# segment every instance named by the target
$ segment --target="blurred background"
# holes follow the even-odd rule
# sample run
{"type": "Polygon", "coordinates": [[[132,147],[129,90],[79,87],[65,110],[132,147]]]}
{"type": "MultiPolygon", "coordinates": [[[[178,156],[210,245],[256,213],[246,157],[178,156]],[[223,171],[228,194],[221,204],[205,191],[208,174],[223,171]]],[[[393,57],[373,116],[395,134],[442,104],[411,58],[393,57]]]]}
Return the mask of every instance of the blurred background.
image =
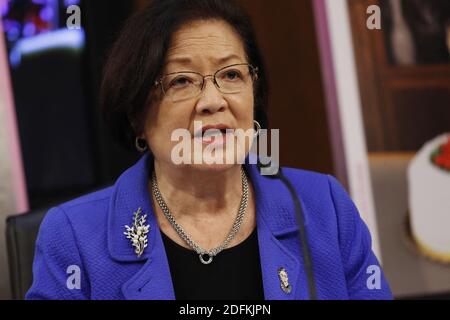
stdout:
{"type": "MultiPolygon", "coordinates": [[[[335,175],[348,189],[368,223],[387,277],[397,298],[450,298],[450,265],[429,260],[420,254],[410,240],[407,222],[409,208],[407,170],[411,160],[427,141],[450,131],[450,0],[347,0],[312,0],[239,0],[252,17],[267,66],[270,84],[269,122],[271,128],[280,129],[280,161],[282,165],[307,169],[335,175]],[[380,7],[381,29],[369,30],[366,23],[370,4],[380,7]],[[351,67],[342,78],[340,69],[345,63],[338,59],[341,49],[351,67]],[[345,102],[343,86],[348,87],[352,108],[345,102]],[[329,12],[334,4],[344,14],[338,17],[329,12]]],[[[0,299],[21,298],[31,282],[32,245],[40,221],[49,207],[80,195],[112,184],[121,173],[138,159],[138,154],[119,147],[110,137],[101,120],[98,105],[98,96],[102,69],[108,50],[126,19],[150,1],[144,0],[5,0],[0,2],[2,39],[0,64],[0,299]],[[80,9],[80,28],[67,28],[67,22],[74,12],[73,6],[80,9]]]]}

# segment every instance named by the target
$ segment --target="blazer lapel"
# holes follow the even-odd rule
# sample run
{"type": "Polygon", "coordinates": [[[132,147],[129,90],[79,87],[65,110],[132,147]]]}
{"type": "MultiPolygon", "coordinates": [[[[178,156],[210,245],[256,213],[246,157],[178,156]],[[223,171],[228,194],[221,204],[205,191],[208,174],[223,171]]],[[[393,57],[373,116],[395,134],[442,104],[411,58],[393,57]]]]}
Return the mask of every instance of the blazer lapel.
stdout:
{"type": "Polygon", "coordinates": [[[140,270],[139,272],[122,286],[122,292],[126,299],[141,300],[174,300],[175,296],[169,267],[160,233],[158,232],[157,239],[148,259],[144,266],[140,270]]]}
{"type": "Polygon", "coordinates": [[[272,177],[261,176],[256,165],[246,165],[255,191],[256,201],[256,208],[259,248],[265,298],[267,300],[292,300],[307,299],[307,289],[306,276],[303,265],[303,260],[300,254],[298,235],[298,227],[295,215],[293,202],[287,189],[281,181],[272,177]],[[282,287],[282,283],[279,272],[284,269],[288,277],[288,281],[291,287],[291,292],[287,293],[282,287]]]}
{"type": "Polygon", "coordinates": [[[126,299],[144,300],[163,299],[167,300],[175,298],[168,262],[158,225],[147,189],[149,173],[152,167],[150,154],[145,154],[136,164],[130,168],[119,178],[114,187],[109,207],[108,224],[108,249],[111,257],[118,262],[137,263],[144,264],[137,273],[122,286],[122,292],[126,299]],[[148,235],[148,245],[142,255],[138,258],[128,238],[123,234],[125,230],[124,226],[132,224],[133,214],[138,208],[142,208],[142,214],[147,214],[147,223],[151,226],[148,235]]]}
{"type": "Polygon", "coordinates": [[[261,268],[263,279],[264,292],[266,300],[293,300],[297,299],[299,288],[299,275],[300,265],[298,260],[283,246],[279,240],[274,237],[264,225],[265,224],[262,220],[258,225],[258,232],[261,268]],[[282,287],[282,284],[279,273],[283,268],[287,273],[289,283],[292,289],[290,293],[285,292],[282,287]]]}

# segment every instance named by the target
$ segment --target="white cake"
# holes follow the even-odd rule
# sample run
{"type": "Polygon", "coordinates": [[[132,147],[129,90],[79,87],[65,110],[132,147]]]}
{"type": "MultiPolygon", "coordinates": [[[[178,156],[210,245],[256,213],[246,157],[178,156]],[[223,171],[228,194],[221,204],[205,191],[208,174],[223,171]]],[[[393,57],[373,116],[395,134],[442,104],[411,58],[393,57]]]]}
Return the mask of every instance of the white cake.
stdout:
{"type": "Polygon", "coordinates": [[[450,262],[450,134],[444,134],[425,144],[411,162],[408,169],[409,201],[410,223],[412,235],[420,250],[428,256],[437,260],[445,262],[450,262]]]}

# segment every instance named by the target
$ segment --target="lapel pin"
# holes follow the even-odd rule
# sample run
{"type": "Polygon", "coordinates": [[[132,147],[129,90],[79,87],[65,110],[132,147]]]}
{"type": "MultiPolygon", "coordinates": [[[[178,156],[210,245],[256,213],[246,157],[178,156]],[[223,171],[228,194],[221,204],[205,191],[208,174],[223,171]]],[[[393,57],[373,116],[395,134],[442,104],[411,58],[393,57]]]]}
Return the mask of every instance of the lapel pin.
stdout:
{"type": "Polygon", "coordinates": [[[135,252],[138,258],[141,256],[148,244],[147,234],[150,226],[145,224],[147,216],[146,214],[142,215],[142,209],[138,208],[133,214],[133,221],[131,226],[125,225],[126,232],[123,232],[127,239],[130,239],[131,245],[135,248],[135,252]]]}
{"type": "Polygon", "coordinates": [[[281,289],[287,294],[290,294],[292,290],[292,288],[290,284],[289,283],[288,275],[287,271],[283,268],[280,268],[278,271],[278,277],[279,275],[281,289]]]}

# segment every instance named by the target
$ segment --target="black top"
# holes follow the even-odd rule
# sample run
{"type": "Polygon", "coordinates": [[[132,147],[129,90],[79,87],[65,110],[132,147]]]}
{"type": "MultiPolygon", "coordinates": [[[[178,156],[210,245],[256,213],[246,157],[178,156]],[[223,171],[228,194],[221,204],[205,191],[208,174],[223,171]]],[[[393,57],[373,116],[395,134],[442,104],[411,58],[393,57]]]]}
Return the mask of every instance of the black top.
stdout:
{"type": "Polygon", "coordinates": [[[246,300],[262,300],[264,299],[257,232],[255,228],[251,235],[245,240],[239,244],[233,247],[224,250],[214,257],[212,262],[207,265],[202,264],[197,253],[194,251],[181,246],[169,238],[162,232],[161,232],[167,255],[175,293],[176,300],[223,300],[227,299],[246,300]]]}

